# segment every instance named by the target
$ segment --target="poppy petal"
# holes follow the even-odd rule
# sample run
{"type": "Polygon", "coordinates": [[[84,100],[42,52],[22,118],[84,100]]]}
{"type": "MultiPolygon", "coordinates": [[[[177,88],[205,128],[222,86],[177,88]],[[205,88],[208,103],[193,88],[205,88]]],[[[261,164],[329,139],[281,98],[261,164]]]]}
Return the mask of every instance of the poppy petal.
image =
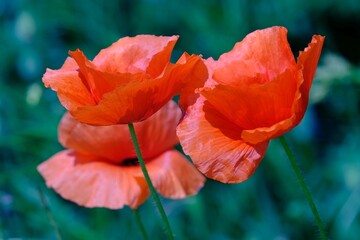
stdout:
{"type": "Polygon", "coordinates": [[[115,165],[100,162],[94,162],[83,164],[77,164],[78,159],[82,157],[87,157],[70,150],[65,150],[58,153],[45,162],[38,166],[38,170],[45,179],[47,186],[52,188],[64,198],[72,201],[82,206],[89,207],[104,207],[112,209],[117,209],[121,208],[125,205],[135,208],[145,201],[149,195],[149,191],[145,187],[144,183],[140,182],[133,177],[133,167],[122,168],[115,165]]]}
{"type": "Polygon", "coordinates": [[[188,108],[183,119],[178,126],[177,133],[181,144],[185,153],[190,156],[197,168],[208,177],[224,183],[236,183],[244,181],[250,177],[254,172],[265,154],[268,145],[267,141],[254,145],[246,143],[240,139],[240,135],[236,139],[236,134],[241,135],[236,127],[232,127],[232,123],[225,118],[221,118],[221,114],[217,116],[216,110],[207,109],[206,116],[203,109],[205,99],[201,96],[197,99],[196,103],[188,108]]]}
{"type": "Polygon", "coordinates": [[[301,96],[297,112],[297,123],[300,122],[303,117],[308,104],[309,94],[312,83],[320,56],[325,38],[325,37],[318,35],[314,35],[311,41],[308,46],[305,50],[300,52],[298,59],[298,66],[302,71],[304,80],[300,88],[301,96]]]}
{"type": "MultiPolygon", "coordinates": [[[[252,130],[258,128],[270,127],[279,122],[291,117],[294,100],[298,93],[299,81],[301,81],[301,74],[294,66],[286,70],[271,81],[264,84],[255,84],[225,85],[219,84],[212,88],[205,88],[199,91],[214,107],[231,121],[237,124],[240,128],[245,130],[249,129],[252,130]]],[[[266,140],[266,138],[258,141],[259,142],[266,140]]]]}
{"type": "Polygon", "coordinates": [[[164,75],[156,79],[148,79],[141,82],[131,82],[104,95],[102,99],[97,106],[86,106],[80,107],[75,111],[71,114],[78,120],[85,123],[95,125],[101,125],[124,124],[142,121],[149,117],[157,111],[175,95],[179,92],[186,79],[194,70],[198,61],[200,61],[200,57],[196,56],[192,56],[185,64],[176,64],[169,66],[164,75]]]}
{"type": "Polygon", "coordinates": [[[276,123],[273,125],[269,127],[260,127],[255,129],[247,130],[243,130],[241,133],[241,138],[245,141],[252,144],[255,144],[270,140],[278,137],[282,135],[290,129],[294,127],[294,123],[297,116],[293,115],[292,116],[286,119],[276,123]]]}
{"type": "Polygon", "coordinates": [[[176,134],[176,128],[180,120],[182,114],[180,109],[175,102],[171,100],[163,107],[153,115],[147,119],[141,122],[135,123],[134,126],[135,130],[142,153],[145,158],[152,158],[160,154],[178,144],[179,140],[176,134]]]}
{"type": "Polygon", "coordinates": [[[98,103],[101,99],[104,94],[111,91],[111,90],[128,82],[141,79],[144,76],[141,74],[118,74],[103,72],[98,71],[96,67],[92,64],[80,50],[78,50],[71,52],[70,50],[69,53],[73,58],[79,66],[80,76],[87,87],[92,94],[94,100],[98,103]]]}
{"type": "Polygon", "coordinates": [[[190,195],[195,195],[204,184],[206,178],[188,161],[186,157],[176,150],[168,150],[152,160],[146,164],[149,174],[154,186],[161,195],[168,198],[177,199],[184,198],[190,195]]]}
{"type": "MultiPolygon", "coordinates": [[[[185,113],[187,106],[194,104],[199,94],[195,94],[195,90],[203,86],[204,86],[205,82],[208,78],[208,70],[204,60],[201,58],[196,64],[193,69],[194,69],[192,73],[188,76],[184,85],[181,90],[180,95],[179,102],[178,100],[179,105],[185,113]]],[[[188,53],[184,53],[178,60],[177,63],[179,63],[184,64],[190,60],[192,56],[191,57],[188,53]]]]}
{"type": "Polygon", "coordinates": [[[109,47],[100,51],[93,61],[94,65],[98,66],[100,70],[107,72],[130,73],[139,73],[146,72],[155,77],[159,75],[162,72],[169,61],[172,50],[179,36],[166,37],[162,36],[161,37],[150,35],[138,35],[134,37],[125,37],[120,39],[109,47]]]}
{"type": "MultiPolygon", "coordinates": [[[[178,36],[175,36],[171,37],[161,37],[162,41],[161,46],[163,46],[163,50],[157,53],[152,57],[146,70],[146,73],[150,74],[150,76],[155,77],[159,76],[164,70],[167,64],[169,63],[172,51],[178,39],[178,36]]],[[[158,45],[161,45],[157,42],[161,42],[158,39],[153,38],[154,42],[158,45]]],[[[146,45],[148,48],[148,41],[146,45]]]]}
{"type": "Polygon", "coordinates": [[[101,126],[96,127],[78,122],[67,112],[63,117],[59,125],[58,134],[60,143],[65,147],[73,149],[80,153],[92,155],[106,159],[115,163],[120,163],[123,159],[136,157],[136,156],[127,125],[101,126]]]}
{"type": "Polygon", "coordinates": [[[290,67],[293,67],[296,63],[287,39],[287,29],[283,27],[273,27],[255,31],[246,36],[242,41],[237,43],[231,51],[220,56],[218,62],[218,66],[214,73],[214,80],[223,84],[234,85],[240,85],[244,83],[257,83],[261,84],[270,81],[290,67]]]}
{"type": "Polygon", "coordinates": [[[85,105],[94,105],[96,104],[91,94],[82,80],[79,76],[77,70],[77,65],[73,58],[68,57],[65,62],[61,68],[57,70],[47,69],[43,77],[43,82],[46,87],[51,87],[51,89],[57,92],[60,101],[65,108],[71,111],[77,109],[77,107],[85,105]]]}
{"type": "MultiPolygon", "coordinates": [[[[59,125],[59,140],[64,147],[70,148],[82,153],[101,157],[117,164],[121,163],[124,159],[137,157],[136,156],[128,127],[126,124],[107,126],[94,126],[80,123],[74,119],[68,112],[62,119],[59,125]]],[[[134,124],[135,129],[142,153],[145,159],[151,158],[171,148],[179,142],[176,132],[176,128],[181,116],[181,111],[174,101],[170,101],[152,116],[144,121],[134,124]]]]}

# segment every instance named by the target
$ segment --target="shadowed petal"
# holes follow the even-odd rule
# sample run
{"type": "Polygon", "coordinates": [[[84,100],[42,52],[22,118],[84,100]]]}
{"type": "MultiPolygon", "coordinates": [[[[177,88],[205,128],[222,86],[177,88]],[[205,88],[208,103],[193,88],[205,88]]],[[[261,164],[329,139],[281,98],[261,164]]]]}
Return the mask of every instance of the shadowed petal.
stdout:
{"type": "MultiPolygon", "coordinates": [[[[77,121],[69,114],[65,114],[60,123],[59,128],[59,140],[64,146],[85,154],[89,154],[100,157],[117,164],[121,163],[125,158],[135,158],[136,156],[127,124],[107,126],[94,126],[81,123],[77,121]]],[[[145,159],[148,159],[158,155],[168,149],[171,148],[178,143],[178,139],[176,135],[176,128],[181,116],[181,111],[174,101],[170,101],[151,117],[142,122],[134,124],[135,129],[142,153],[145,159]]]]}
{"type": "MultiPolygon", "coordinates": [[[[134,125],[136,133],[143,156],[147,158],[151,158],[155,157],[178,144],[179,140],[176,134],[176,128],[180,120],[181,116],[181,111],[175,102],[171,100],[163,107],[153,115],[149,118],[141,122],[135,123],[134,125]]],[[[129,131],[127,127],[128,133],[129,131]]]]}
{"type": "Polygon", "coordinates": [[[235,138],[237,131],[240,136],[238,128],[234,127],[232,123],[218,115],[208,109],[205,116],[203,108],[204,102],[204,97],[199,97],[195,104],[189,107],[183,119],[178,126],[177,133],[181,144],[185,153],[190,156],[197,168],[208,177],[226,183],[236,183],[244,181],[253,173],[264,156],[268,145],[268,141],[253,145],[245,143],[240,138],[235,138]],[[213,121],[215,126],[223,126],[223,129],[213,126],[209,120],[213,121]]]}
{"type": "Polygon", "coordinates": [[[246,142],[253,144],[255,144],[270,140],[280,136],[294,127],[295,117],[295,115],[292,115],[292,116],[282,121],[278,122],[273,125],[269,127],[260,127],[255,129],[247,130],[243,130],[241,133],[241,138],[246,142]]]}
{"type": "Polygon", "coordinates": [[[59,125],[59,142],[65,147],[73,149],[80,153],[93,155],[102,158],[106,159],[115,163],[119,163],[126,158],[134,158],[136,156],[127,125],[101,126],[97,127],[81,123],[75,120],[68,112],[62,119],[59,125]]]}

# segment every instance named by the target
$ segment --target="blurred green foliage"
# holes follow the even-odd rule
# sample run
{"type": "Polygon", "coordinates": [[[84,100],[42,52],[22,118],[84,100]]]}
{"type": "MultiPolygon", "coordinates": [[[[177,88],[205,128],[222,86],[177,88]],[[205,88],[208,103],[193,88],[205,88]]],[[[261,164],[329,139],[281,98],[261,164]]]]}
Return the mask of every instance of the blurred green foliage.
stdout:
{"type": "MultiPolygon", "coordinates": [[[[68,50],[82,49],[90,59],[101,49],[108,46],[120,37],[145,33],[160,35],[180,34],[180,39],[175,48],[174,58],[185,51],[216,58],[222,53],[228,51],[250,31],[274,25],[283,25],[289,29],[289,40],[295,53],[304,48],[315,33],[327,36],[322,56],[311,93],[309,109],[301,125],[287,135],[316,202],[331,239],[356,239],[360,234],[360,109],[360,2],[351,0],[304,1],[286,0],[282,1],[248,0],[239,1],[223,0],[170,1],[162,0],[109,1],[75,0],[2,0],[0,4],[0,227],[0,239],[16,238],[23,239],[55,239],[56,235],[39,196],[39,190],[43,194],[64,239],[140,239],[141,235],[132,212],[127,208],[117,211],[102,209],[86,209],[64,200],[53,191],[46,188],[43,180],[36,170],[36,166],[62,148],[57,141],[57,125],[64,111],[55,94],[43,87],[41,79],[46,67],[55,69],[60,67],[66,58],[68,50]]],[[[164,205],[177,239],[313,239],[319,236],[309,207],[278,141],[274,139],[264,160],[254,175],[246,182],[234,185],[227,185],[209,180],[198,195],[184,200],[174,201],[163,199],[164,205]]],[[[153,239],[163,239],[165,235],[154,211],[152,202],[148,201],[139,209],[146,227],[153,239]]]]}

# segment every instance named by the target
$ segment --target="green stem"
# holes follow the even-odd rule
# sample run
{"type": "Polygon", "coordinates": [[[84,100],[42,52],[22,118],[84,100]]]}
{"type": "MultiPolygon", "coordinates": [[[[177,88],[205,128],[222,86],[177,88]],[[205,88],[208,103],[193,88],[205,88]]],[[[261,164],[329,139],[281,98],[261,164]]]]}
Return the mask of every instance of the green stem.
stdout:
{"type": "Polygon", "coordinates": [[[327,240],[324,228],[319,214],[309,190],[306,184],[299,168],[291,151],[289,146],[286,141],[284,136],[280,136],[282,137],[279,137],[281,143],[290,161],[292,167],[297,177],[303,191],[307,199],[309,205],[316,220],[320,234],[322,240],[327,240]]]}
{"type": "Polygon", "coordinates": [[[130,133],[134,146],[137,156],[138,160],[142,170],[143,174],[148,185],[152,196],[160,214],[165,226],[169,239],[172,240],[174,239],[172,231],[167,217],[158,195],[152,183],[149,175],[146,168],[140,149],[133,124],[128,124],[129,129],[130,133]]]}
{"type": "Polygon", "coordinates": [[[146,231],[142,221],[141,218],[141,217],[137,209],[133,209],[133,212],[137,221],[138,224],[144,240],[148,240],[149,239],[146,231]]]}
{"type": "Polygon", "coordinates": [[[42,204],[45,210],[50,221],[50,223],[54,229],[56,237],[57,240],[62,240],[62,238],[57,224],[52,214],[48,205],[42,192],[40,188],[38,190],[39,197],[42,204]]]}

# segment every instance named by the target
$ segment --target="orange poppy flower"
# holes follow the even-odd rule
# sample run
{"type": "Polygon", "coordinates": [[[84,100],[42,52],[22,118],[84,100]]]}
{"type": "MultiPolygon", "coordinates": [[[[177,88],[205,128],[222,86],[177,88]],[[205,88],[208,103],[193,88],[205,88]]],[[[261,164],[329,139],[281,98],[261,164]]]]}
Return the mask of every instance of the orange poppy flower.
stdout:
{"type": "Polygon", "coordinates": [[[57,92],[60,102],[78,121],[93,125],[107,125],[131,123],[142,121],[151,116],[179,92],[188,75],[192,73],[193,67],[201,60],[199,56],[189,56],[174,64],[169,62],[170,57],[178,36],[166,37],[160,37],[149,35],[137,35],[139,36],[122,38],[107,48],[102,50],[92,61],[88,60],[80,50],[73,51],[60,69],[56,70],[47,69],[43,77],[43,81],[46,86],[57,92]]]}
{"type": "Polygon", "coordinates": [[[301,51],[296,63],[287,40],[287,29],[282,27],[274,27],[254,32],[248,35],[229,52],[224,54],[216,61],[210,58],[205,61],[208,68],[209,76],[202,88],[198,88],[193,91],[193,97],[196,96],[196,100],[189,104],[181,106],[186,112],[183,119],[177,128],[177,132],[184,152],[190,156],[199,170],[209,177],[225,183],[236,183],[246,180],[255,170],[264,156],[270,139],[276,138],[295,127],[302,119],[307,107],[310,89],[322,48],[324,37],[318,35],[314,35],[308,47],[301,51]]]}
{"type": "MultiPolygon", "coordinates": [[[[140,167],[137,163],[136,155],[127,125],[95,126],[83,124],[77,121],[69,114],[65,114],[59,125],[59,142],[68,149],[59,152],[43,163],[37,169],[46,181],[47,186],[52,188],[64,198],[86,207],[104,207],[112,209],[119,209],[125,205],[136,208],[146,200],[150,193],[146,182],[140,167]]],[[[183,198],[197,193],[204,183],[205,179],[189,161],[179,152],[173,148],[179,142],[176,133],[176,126],[181,116],[181,112],[175,102],[171,101],[145,121],[134,124],[140,146],[149,174],[154,186],[162,196],[175,199],[183,198]]]]}

